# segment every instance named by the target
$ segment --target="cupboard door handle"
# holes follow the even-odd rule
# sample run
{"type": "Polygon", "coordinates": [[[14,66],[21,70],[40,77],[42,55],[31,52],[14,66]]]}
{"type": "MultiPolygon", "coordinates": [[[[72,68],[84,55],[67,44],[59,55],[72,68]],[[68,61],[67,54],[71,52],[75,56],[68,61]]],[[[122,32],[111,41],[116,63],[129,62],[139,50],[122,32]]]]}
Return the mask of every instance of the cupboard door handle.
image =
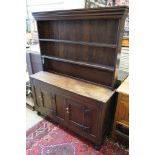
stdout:
{"type": "Polygon", "coordinates": [[[66,111],[66,113],[69,114],[69,108],[67,106],[66,111]]]}

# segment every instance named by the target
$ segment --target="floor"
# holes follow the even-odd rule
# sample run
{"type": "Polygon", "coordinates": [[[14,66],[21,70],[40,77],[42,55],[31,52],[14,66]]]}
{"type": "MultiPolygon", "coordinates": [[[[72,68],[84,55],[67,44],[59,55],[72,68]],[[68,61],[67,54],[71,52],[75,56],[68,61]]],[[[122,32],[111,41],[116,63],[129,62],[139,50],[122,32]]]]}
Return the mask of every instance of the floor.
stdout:
{"type": "Polygon", "coordinates": [[[36,111],[33,111],[27,108],[26,109],[26,130],[27,130],[32,127],[43,119],[43,118],[37,115],[36,111]]]}

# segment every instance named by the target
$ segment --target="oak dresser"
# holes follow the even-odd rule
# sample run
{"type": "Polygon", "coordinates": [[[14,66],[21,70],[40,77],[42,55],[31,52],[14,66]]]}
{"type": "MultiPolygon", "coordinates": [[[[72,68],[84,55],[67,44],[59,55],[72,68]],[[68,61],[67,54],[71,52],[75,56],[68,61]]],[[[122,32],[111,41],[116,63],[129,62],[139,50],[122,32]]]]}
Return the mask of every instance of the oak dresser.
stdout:
{"type": "Polygon", "coordinates": [[[32,13],[37,22],[43,71],[31,75],[31,80],[33,95],[35,102],[35,108],[38,112],[40,114],[47,116],[52,120],[61,124],[69,128],[78,134],[86,138],[94,143],[96,149],[100,149],[103,141],[105,137],[108,133],[112,125],[112,119],[114,115],[115,99],[115,90],[118,80],[118,69],[121,46],[122,37],[125,18],[128,12],[128,8],[123,6],[121,7],[111,7],[95,9],[86,9],[64,10],[42,12],[32,13]]]}

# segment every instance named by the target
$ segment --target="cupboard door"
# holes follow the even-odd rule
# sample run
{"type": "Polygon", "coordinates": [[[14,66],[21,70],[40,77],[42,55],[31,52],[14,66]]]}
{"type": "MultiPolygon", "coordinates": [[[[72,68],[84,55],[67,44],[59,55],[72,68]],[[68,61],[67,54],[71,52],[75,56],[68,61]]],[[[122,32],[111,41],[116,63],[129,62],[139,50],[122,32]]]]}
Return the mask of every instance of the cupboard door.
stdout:
{"type": "Polygon", "coordinates": [[[44,96],[40,88],[36,86],[34,87],[35,89],[36,101],[36,105],[37,103],[38,108],[43,109],[44,107],[44,96]]]}
{"type": "Polygon", "coordinates": [[[51,87],[48,85],[42,82],[35,80],[34,81],[33,80],[34,84],[33,87],[32,85],[35,101],[35,107],[37,111],[39,111],[45,115],[48,115],[49,117],[53,117],[55,113],[54,104],[55,104],[55,100],[52,87],[51,87]]]}
{"type": "Polygon", "coordinates": [[[73,127],[74,128],[80,129],[80,131],[85,132],[91,135],[92,136],[96,137],[97,129],[98,113],[98,109],[92,106],[93,107],[86,106],[85,104],[81,103],[81,101],[79,102],[72,99],[66,99],[66,120],[69,126],[73,127]]]}
{"type": "Polygon", "coordinates": [[[36,101],[36,105],[40,110],[42,112],[45,114],[46,114],[47,110],[51,108],[52,106],[51,99],[50,101],[50,96],[48,91],[36,86],[35,87],[36,101]]]}

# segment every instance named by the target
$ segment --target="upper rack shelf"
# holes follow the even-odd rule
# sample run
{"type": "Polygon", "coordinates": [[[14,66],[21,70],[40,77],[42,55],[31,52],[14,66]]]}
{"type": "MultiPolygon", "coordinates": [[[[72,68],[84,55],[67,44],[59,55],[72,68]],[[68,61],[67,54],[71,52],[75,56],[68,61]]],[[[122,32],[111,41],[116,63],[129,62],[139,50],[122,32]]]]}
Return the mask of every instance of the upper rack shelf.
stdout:
{"type": "Polygon", "coordinates": [[[44,58],[47,59],[58,61],[62,62],[69,63],[73,64],[78,65],[89,67],[95,68],[100,70],[104,70],[112,72],[114,72],[114,67],[109,66],[105,65],[100,65],[93,63],[87,63],[80,61],[74,61],[66,59],[58,58],[59,57],[54,57],[43,55],[42,56],[43,60],[44,58]]]}
{"type": "Polygon", "coordinates": [[[116,44],[112,44],[100,43],[90,42],[76,41],[65,40],[51,39],[39,39],[39,41],[50,41],[48,42],[52,41],[50,42],[64,43],[72,44],[83,45],[95,46],[100,47],[104,47],[115,48],[118,46],[116,44]]]}

